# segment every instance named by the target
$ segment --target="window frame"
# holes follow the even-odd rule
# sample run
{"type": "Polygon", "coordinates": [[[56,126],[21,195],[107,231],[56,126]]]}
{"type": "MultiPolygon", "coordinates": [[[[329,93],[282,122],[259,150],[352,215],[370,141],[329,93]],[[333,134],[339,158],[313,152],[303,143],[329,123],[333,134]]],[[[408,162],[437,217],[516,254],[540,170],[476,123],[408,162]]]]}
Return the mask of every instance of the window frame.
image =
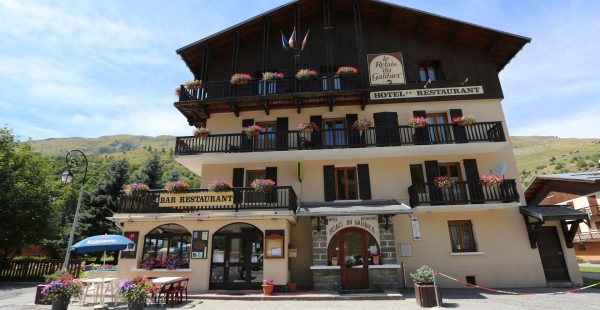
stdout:
{"type": "MultiPolygon", "coordinates": [[[[176,267],[176,269],[189,268],[189,264],[191,257],[192,234],[188,231],[179,233],[166,233],[158,234],[152,232],[166,225],[171,225],[169,224],[165,224],[156,227],[149,231],[144,237],[141,260],[142,265],[146,259],[146,255],[155,259],[159,257],[158,253],[160,249],[165,248],[165,243],[167,249],[165,258],[160,261],[168,261],[173,256],[179,259],[182,259],[186,262],[183,267],[176,267]],[[185,239],[187,238],[188,249],[186,252],[185,247],[185,239]],[[154,249],[154,255],[150,256],[149,250],[154,249]],[[158,246],[160,241],[162,241],[162,246],[158,246]],[[169,250],[174,247],[174,252],[169,250]],[[182,245],[177,247],[178,242],[182,245]],[[154,239],[155,243],[151,244],[154,239]]],[[[174,224],[180,226],[185,229],[182,225],[174,224]]]]}
{"type": "Polygon", "coordinates": [[[266,169],[245,169],[244,181],[245,187],[251,187],[251,183],[255,180],[249,180],[248,178],[250,173],[261,173],[264,175],[264,179],[266,179],[266,169]]]}
{"type": "Polygon", "coordinates": [[[357,167],[353,166],[349,167],[334,167],[335,186],[336,200],[355,200],[359,199],[359,195],[357,167]],[[345,180],[346,180],[345,185],[345,198],[339,198],[339,190],[338,171],[343,169],[345,180]],[[354,172],[354,182],[355,180],[354,191],[357,197],[353,198],[350,198],[350,189],[348,181],[348,171],[350,170],[354,172]]]}
{"type": "Polygon", "coordinates": [[[346,119],[342,117],[338,117],[334,118],[323,118],[322,121],[321,127],[323,134],[323,145],[326,146],[336,147],[341,146],[345,146],[346,144],[347,136],[346,119]],[[341,136],[339,139],[342,141],[338,141],[338,134],[340,133],[340,130],[333,126],[333,129],[326,129],[326,123],[333,123],[334,125],[338,122],[342,122],[343,127],[341,130],[341,136]],[[331,133],[332,141],[328,141],[328,133],[331,133]]]}
{"type": "Polygon", "coordinates": [[[420,82],[427,82],[428,79],[432,81],[438,81],[442,79],[441,68],[441,62],[438,60],[422,60],[417,62],[417,68],[418,68],[417,72],[418,78],[420,82]],[[433,67],[435,76],[432,78],[428,69],[431,67],[433,67]],[[421,69],[424,69],[425,77],[424,81],[421,77],[421,69]]]}
{"type": "Polygon", "coordinates": [[[477,244],[474,233],[472,221],[470,220],[448,220],[448,225],[450,241],[451,245],[452,253],[470,253],[478,251],[477,244]],[[468,246],[465,246],[462,230],[462,226],[467,225],[470,243],[468,246]],[[459,238],[458,242],[461,248],[460,249],[455,246],[456,244],[453,239],[452,228],[453,225],[457,227],[457,237],[459,238]]]}

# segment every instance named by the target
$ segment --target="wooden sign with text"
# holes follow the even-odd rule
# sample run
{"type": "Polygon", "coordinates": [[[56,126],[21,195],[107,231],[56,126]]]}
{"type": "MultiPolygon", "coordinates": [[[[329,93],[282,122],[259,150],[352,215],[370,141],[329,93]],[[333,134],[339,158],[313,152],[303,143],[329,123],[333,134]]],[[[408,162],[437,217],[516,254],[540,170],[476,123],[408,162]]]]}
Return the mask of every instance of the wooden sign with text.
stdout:
{"type": "Polygon", "coordinates": [[[158,199],[159,207],[202,207],[225,206],[234,206],[233,200],[234,194],[233,192],[206,192],[175,193],[161,193],[158,199]]]}

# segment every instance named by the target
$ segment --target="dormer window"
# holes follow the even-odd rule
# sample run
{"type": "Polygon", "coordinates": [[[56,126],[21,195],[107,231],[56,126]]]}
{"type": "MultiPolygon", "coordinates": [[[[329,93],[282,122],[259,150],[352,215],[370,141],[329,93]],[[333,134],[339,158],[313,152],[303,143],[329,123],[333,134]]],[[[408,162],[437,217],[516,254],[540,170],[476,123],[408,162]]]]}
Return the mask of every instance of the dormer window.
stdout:
{"type": "Polygon", "coordinates": [[[440,76],[440,69],[439,71],[440,66],[439,61],[421,61],[418,63],[419,73],[419,79],[421,82],[425,82],[428,80],[434,81],[439,80],[440,76]]]}

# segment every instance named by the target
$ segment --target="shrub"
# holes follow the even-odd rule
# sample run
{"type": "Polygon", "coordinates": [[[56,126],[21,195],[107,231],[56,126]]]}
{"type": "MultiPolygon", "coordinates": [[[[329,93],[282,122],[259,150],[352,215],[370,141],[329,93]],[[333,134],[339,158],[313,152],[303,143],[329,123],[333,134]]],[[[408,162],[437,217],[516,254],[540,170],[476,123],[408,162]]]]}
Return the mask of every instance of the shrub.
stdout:
{"type": "Polygon", "coordinates": [[[535,170],[541,170],[547,167],[546,166],[546,165],[541,164],[539,166],[538,164],[535,168],[537,169],[535,170]]]}
{"type": "Polygon", "coordinates": [[[418,268],[414,274],[412,272],[410,275],[412,279],[415,284],[424,285],[432,285],[433,283],[433,269],[427,266],[428,265],[424,265],[419,268],[418,268]]]}

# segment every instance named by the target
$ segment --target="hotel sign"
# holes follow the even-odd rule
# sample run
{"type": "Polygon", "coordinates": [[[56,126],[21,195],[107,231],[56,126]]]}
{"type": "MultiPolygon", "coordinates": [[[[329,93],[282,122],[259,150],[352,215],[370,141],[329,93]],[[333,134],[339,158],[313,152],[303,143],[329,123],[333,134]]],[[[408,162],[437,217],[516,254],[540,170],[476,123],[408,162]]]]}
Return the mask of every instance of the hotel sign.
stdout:
{"type": "Polygon", "coordinates": [[[449,96],[479,95],[484,93],[482,86],[466,86],[464,87],[436,88],[426,89],[397,90],[385,91],[376,91],[370,93],[370,100],[376,100],[394,99],[405,98],[422,98],[426,97],[449,96]]]}
{"type": "Polygon", "coordinates": [[[206,191],[208,192],[175,193],[161,193],[158,199],[159,207],[202,207],[225,206],[233,206],[233,202],[234,192],[212,192],[206,191]]]}
{"type": "Polygon", "coordinates": [[[326,234],[328,243],[333,236],[342,229],[350,227],[354,227],[361,228],[368,231],[377,240],[378,244],[380,240],[378,216],[376,215],[367,215],[363,216],[347,216],[327,217],[326,234]]]}
{"type": "Polygon", "coordinates": [[[371,86],[382,85],[393,85],[406,84],[406,81],[402,56],[402,53],[398,52],[397,53],[383,54],[368,54],[367,59],[369,70],[369,80],[371,86]]]}

